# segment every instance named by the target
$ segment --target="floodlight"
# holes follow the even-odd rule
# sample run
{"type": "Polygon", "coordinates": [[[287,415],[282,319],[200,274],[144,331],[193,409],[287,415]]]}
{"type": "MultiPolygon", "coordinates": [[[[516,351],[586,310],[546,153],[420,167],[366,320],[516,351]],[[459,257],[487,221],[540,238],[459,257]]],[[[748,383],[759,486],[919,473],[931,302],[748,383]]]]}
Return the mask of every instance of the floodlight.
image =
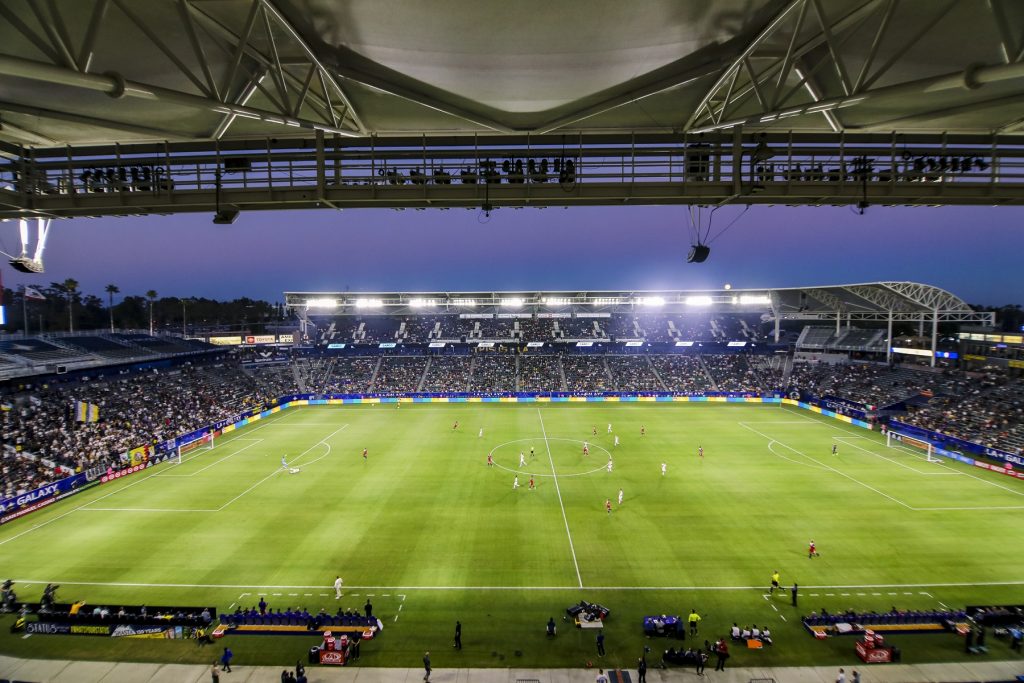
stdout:
{"type": "Polygon", "coordinates": [[[414,308],[436,307],[437,303],[435,299],[414,298],[410,300],[409,305],[414,308]]]}
{"type": "Polygon", "coordinates": [[[311,299],[307,300],[306,305],[307,308],[320,308],[331,309],[339,307],[336,299],[322,298],[318,299],[311,299]]]}
{"type": "Polygon", "coordinates": [[[710,296],[688,296],[685,300],[686,305],[691,306],[709,306],[714,302],[710,296]]]}
{"type": "Polygon", "coordinates": [[[355,307],[360,309],[367,308],[379,308],[383,306],[383,301],[380,299],[357,299],[354,303],[355,307]]]}
{"type": "Polygon", "coordinates": [[[570,299],[562,297],[547,297],[543,299],[544,303],[549,306],[553,306],[570,305],[570,299]]]}
{"type": "Polygon", "coordinates": [[[503,299],[500,302],[502,306],[518,308],[524,306],[524,300],[521,298],[509,298],[503,299]]]}
{"type": "Polygon", "coordinates": [[[663,297],[657,296],[652,296],[648,297],[641,297],[636,301],[641,305],[646,306],[659,307],[664,305],[665,301],[663,297]]]}
{"type": "Polygon", "coordinates": [[[475,307],[477,304],[475,299],[461,298],[457,298],[452,300],[453,305],[471,307],[475,307]]]}
{"type": "Polygon", "coordinates": [[[766,295],[741,295],[739,298],[739,303],[743,305],[763,305],[770,304],[770,297],[766,295]]]}

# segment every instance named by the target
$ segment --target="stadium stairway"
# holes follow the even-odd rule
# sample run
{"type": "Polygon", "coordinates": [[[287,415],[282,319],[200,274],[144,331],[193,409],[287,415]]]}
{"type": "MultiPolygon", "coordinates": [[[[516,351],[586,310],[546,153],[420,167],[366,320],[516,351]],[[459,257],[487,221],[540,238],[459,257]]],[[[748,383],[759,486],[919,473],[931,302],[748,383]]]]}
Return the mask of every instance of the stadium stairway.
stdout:
{"type": "MultiPolygon", "coordinates": [[[[206,683],[210,680],[209,665],[201,665],[20,659],[0,655],[0,678],[36,683],[62,682],[89,683],[206,683]]],[[[1024,672],[1024,661],[1003,661],[906,665],[845,666],[847,672],[857,667],[869,683],[993,683],[1017,680],[1017,676],[1024,672]]],[[[433,668],[431,679],[432,683],[515,683],[523,680],[544,683],[593,683],[597,669],[554,669],[550,670],[503,668],[481,669],[455,669],[433,668]]],[[[779,683],[834,683],[839,666],[822,667],[729,667],[723,672],[713,672],[709,666],[705,680],[713,680],[717,683],[748,683],[753,679],[773,679],[779,683]]],[[[308,666],[306,672],[310,683],[404,683],[423,680],[423,668],[374,668],[355,665],[342,668],[308,666]]],[[[293,662],[284,662],[279,666],[248,666],[237,657],[232,663],[232,673],[222,675],[220,679],[238,683],[279,683],[282,668],[294,666],[293,662]]],[[[652,667],[646,676],[651,683],[699,680],[691,670],[674,669],[662,670],[652,667]]],[[[599,661],[613,667],[616,657],[611,652],[608,659],[599,661]]],[[[214,645],[209,649],[211,661],[220,650],[214,645]]],[[[634,682],[637,674],[634,669],[625,671],[634,682]]]]}

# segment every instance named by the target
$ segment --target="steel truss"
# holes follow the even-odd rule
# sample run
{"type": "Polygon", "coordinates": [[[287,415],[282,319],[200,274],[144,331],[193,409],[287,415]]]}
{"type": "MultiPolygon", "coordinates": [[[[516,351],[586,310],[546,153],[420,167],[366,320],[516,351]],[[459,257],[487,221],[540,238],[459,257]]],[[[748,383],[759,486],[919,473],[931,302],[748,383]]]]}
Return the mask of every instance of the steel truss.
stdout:
{"type": "Polygon", "coordinates": [[[0,218],[37,216],[62,217],[276,209],[367,207],[414,208],[462,208],[659,204],[914,205],[1024,205],[1024,138],[1008,136],[788,133],[748,136],[735,133],[718,135],[468,136],[348,139],[318,131],[312,136],[288,138],[70,147],[26,148],[0,142],[0,218]]]}
{"type": "MultiPolygon", "coordinates": [[[[208,136],[218,139],[238,117],[243,117],[281,126],[282,134],[291,134],[295,128],[326,131],[338,135],[364,135],[367,131],[334,74],[321,63],[308,44],[269,0],[251,0],[244,25],[239,33],[219,21],[204,3],[194,0],[169,0],[160,8],[174,8],[174,12],[143,11],[129,0],[75,0],[82,3],[91,2],[87,30],[79,45],[74,45],[59,3],[29,3],[36,21],[26,22],[11,8],[0,2],[0,19],[4,19],[48,61],[38,61],[0,54],[0,74],[103,92],[129,108],[134,97],[222,115],[222,120],[208,136]],[[97,73],[90,67],[107,18],[116,11],[175,67],[184,80],[180,89],[133,81],[115,72],[97,73]],[[164,35],[186,34],[187,46],[169,44],[164,35]],[[258,91],[265,107],[253,107],[247,102],[258,91]]],[[[0,110],[15,111],[113,129],[147,133],[150,137],[180,139],[182,132],[127,125],[114,116],[104,119],[48,110],[26,108],[14,103],[0,102],[0,110]]],[[[116,40],[116,36],[103,35],[104,40],[116,40]]]]}

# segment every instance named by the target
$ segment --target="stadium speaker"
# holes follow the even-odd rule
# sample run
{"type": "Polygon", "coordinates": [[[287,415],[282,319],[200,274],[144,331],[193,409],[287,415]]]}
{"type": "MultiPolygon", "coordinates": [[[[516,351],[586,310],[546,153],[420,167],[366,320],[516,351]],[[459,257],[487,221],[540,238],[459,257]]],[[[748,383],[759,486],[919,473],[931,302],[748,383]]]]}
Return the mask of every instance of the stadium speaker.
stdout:
{"type": "Polygon", "coordinates": [[[220,209],[215,213],[212,223],[220,225],[229,225],[234,223],[240,214],[240,210],[233,208],[226,209],[220,209]]]}
{"type": "Polygon", "coordinates": [[[710,253],[710,249],[707,245],[697,244],[696,245],[692,245],[687,258],[687,263],[702,263],[707,259],[710,253]]]}

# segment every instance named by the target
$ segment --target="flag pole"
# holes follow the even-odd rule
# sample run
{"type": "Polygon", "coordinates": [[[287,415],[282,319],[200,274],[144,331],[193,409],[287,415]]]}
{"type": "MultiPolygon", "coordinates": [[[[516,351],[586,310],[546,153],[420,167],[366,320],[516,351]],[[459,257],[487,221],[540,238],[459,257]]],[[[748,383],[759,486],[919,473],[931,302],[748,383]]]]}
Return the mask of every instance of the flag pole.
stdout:
{"type": "Polygon", "coordinates": [[[28,336],[28,327],[27,304],[27,298],[25,294],[25,289],[23,285],[22,289],[23,305],[23,313],[24,335],[27,339],[28,336]]]}

